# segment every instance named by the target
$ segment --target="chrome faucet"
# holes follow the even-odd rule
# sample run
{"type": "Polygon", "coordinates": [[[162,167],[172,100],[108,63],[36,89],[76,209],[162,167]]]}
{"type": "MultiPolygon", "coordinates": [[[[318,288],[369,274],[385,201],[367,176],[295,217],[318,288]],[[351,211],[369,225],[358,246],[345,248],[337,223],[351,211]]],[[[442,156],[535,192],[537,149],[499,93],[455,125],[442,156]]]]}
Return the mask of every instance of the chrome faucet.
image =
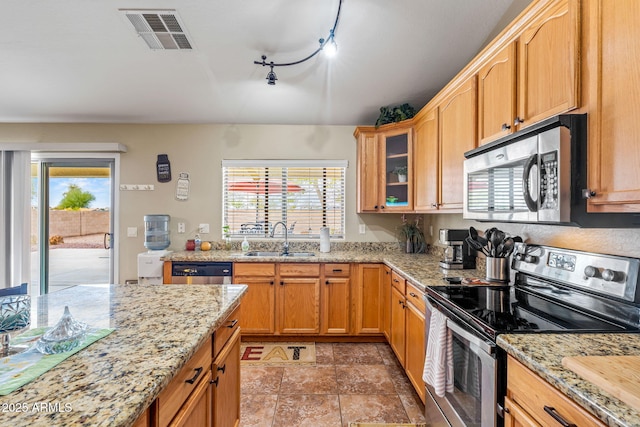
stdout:
{"type": "Polygon", "coordinates": [[[282,225],[282,227],[284,231],[284,235],[285,239],[283,245],[283,250],[282,255],[286,255],[285,256],[289,254],[288,233],[288,228],[285,222],[281,221],[277,221],[272,228],[270,235],[273,239],[276,228],[278,225],[282,225]]]}

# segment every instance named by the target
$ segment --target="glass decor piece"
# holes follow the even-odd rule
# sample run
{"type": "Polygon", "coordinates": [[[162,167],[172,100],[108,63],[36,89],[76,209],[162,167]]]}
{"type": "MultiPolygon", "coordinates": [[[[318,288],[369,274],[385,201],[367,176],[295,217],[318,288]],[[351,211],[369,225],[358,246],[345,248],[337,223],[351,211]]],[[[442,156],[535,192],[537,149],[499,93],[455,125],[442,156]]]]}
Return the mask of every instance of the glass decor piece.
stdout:
{"type": "Polygon", "coordinates": [[[30,323],[31,300],[29,295],[14,295],[0,298],[0,333],[8,332],[18,330],[27,327],[30,323]]]}
{"type": "Polygon", "coordinates": [[[86,323],[75,320],[69,310],[68,306],[65,306],[64,314],[55,326],[46,332],[38,341],[36,345],[37,350],[44,354],[54,354],[66,352],[72,350],[81,344],[85,336],[88,326],[86,323]]]}

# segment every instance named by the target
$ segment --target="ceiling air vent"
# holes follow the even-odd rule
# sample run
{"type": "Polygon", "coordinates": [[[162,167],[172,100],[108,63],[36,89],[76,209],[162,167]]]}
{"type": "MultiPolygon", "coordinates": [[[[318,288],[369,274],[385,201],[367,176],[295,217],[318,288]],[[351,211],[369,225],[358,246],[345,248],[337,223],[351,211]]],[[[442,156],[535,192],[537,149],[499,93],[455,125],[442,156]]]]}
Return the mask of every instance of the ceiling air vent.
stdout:
{"type": "Polygon", "coordinates": [[[141,10],[121,9],[133,26],[141,38],[146,42],[150,49],[155,50],[192,50],[192,45],[175,10],[141,10]]]}

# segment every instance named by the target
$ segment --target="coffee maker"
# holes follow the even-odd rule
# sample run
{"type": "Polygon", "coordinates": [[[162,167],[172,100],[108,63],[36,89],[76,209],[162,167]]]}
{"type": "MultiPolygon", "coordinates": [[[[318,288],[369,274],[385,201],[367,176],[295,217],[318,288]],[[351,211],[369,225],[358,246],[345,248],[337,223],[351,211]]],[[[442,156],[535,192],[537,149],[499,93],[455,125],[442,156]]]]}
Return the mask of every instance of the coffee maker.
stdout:
{"type": "Polygon", "coordinates": [[[476,251],[468,245],[465,240],[469,232],[465,229],[439,229],[439,242],[447,246],[444,255],[444,259],[439,264],[441,268],[448,269],[476,269],[476,251]]]}

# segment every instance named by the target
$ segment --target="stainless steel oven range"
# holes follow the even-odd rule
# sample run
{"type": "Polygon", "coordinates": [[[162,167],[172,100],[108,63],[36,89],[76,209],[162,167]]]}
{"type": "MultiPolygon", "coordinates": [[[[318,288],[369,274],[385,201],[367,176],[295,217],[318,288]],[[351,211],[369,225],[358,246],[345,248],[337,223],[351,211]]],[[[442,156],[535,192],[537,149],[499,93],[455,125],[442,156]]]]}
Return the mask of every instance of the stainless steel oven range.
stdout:
{"type": "Polygon", "coordinates": [[[503,333],[540,333],[551,332],[582,333],[605,332],[640,332],[640,259],[583,252],[544,246],[520,244],[512,257],[513,283],[506,285],[453,285],[428,287],[424,296],[427,301],[426,330],[428,335],[431,310],[437,310],[446,316],[446,328],[451,337],[454,390],[439,398],[432,386],[427,384],[426,415],[429,426],[503,426],[502,407],[506,390],[506,353],[496,345],[496,337],[503,333]]]}

